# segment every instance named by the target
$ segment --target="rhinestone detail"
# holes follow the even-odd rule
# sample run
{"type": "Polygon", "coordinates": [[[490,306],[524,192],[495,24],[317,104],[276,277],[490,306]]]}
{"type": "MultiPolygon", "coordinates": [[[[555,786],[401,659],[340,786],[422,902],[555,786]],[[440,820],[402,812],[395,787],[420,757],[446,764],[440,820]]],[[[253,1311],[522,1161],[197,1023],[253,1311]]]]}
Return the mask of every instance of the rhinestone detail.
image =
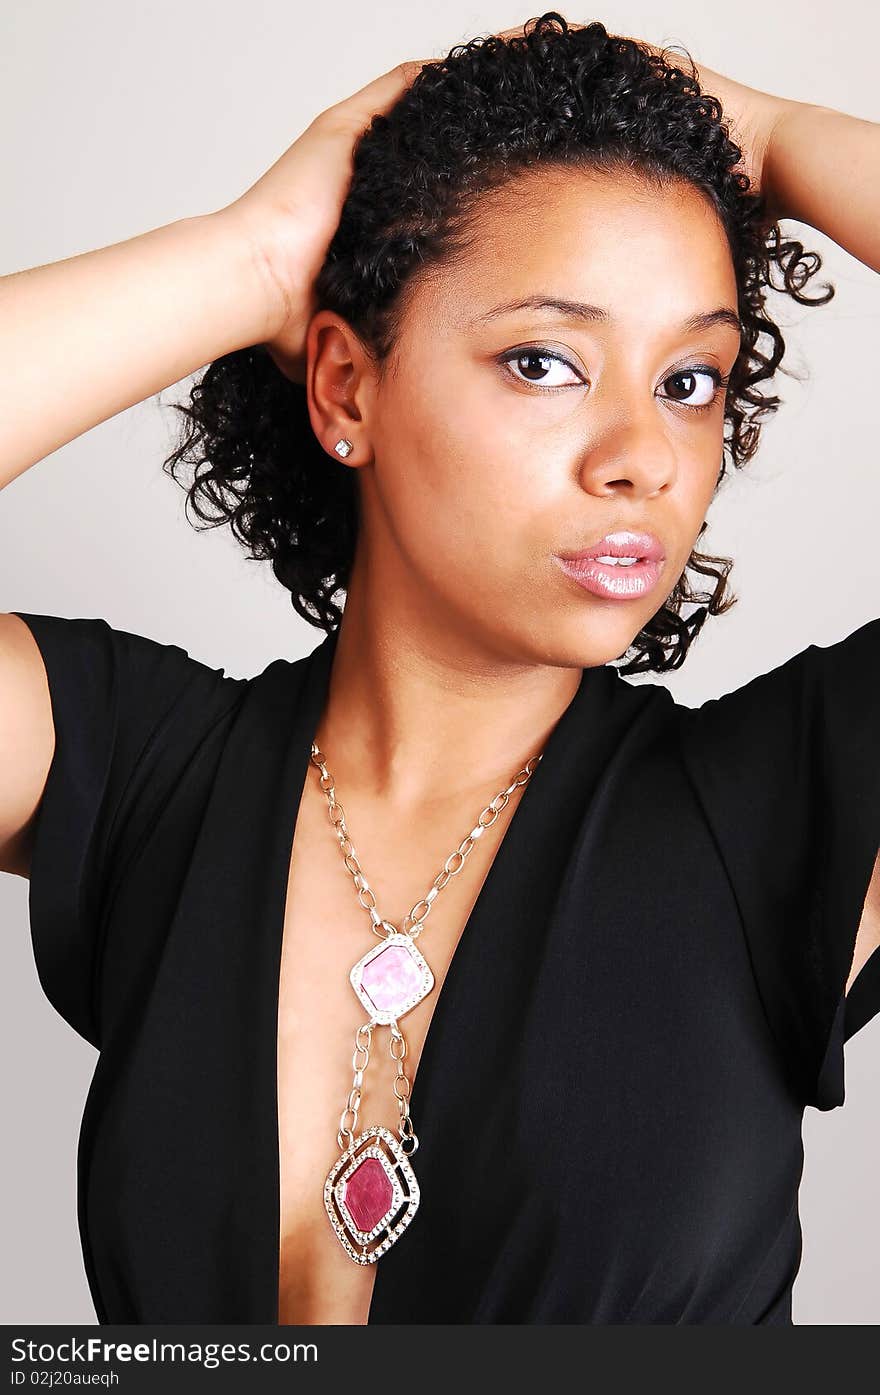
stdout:
{"type": "Polygon", "coordinates": [[[341,1243],[352,1259],[361,1264],[373,1263],[391,1247],[410,1223],[418,1207],[420,1196],[418,1184],[406,1155],[395,1136],[386,1127],[377,1125],[370,1128],[357,1137],[351,1146],[342,1153],[330,1171],[324,1185],[324,1201],[328,1216],[341,1243]],[[391,1199],[385,1214],[368,1230],[361,1229],[346,1202],[346,1185],[366,1159],[376,1159],[384,1172],[391,1189],[391,1199]]]}

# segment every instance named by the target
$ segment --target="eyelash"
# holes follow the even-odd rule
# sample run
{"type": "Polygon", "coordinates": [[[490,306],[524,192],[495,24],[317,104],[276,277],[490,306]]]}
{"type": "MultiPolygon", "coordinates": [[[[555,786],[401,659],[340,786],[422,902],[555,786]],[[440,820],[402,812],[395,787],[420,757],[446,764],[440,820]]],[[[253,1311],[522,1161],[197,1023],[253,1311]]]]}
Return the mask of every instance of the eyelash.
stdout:
{"type": "MultiPolygon", "coordinates": [[[[716,384],[716,391],[709,402],[701,404],[691,404],[670,398],[666,399],[690,412],[703,412],[711,410],[729,383],[730,375],[725,375],[712,365],[702,364],[694,364],[677,369],[666,377],[670,378],[686,373],[699,373],[709,375],[716,384]]],[[[542,345],[525,345],[506,352],[497,361],[509,372],[511,377],[516,376],[505,366],[529,354],[563,363],[574,372],[578,372],[577,368],[562,355],[542,345]]],[[[552,394],[566,390],[572,385],[559,385],[547,388],[520,378],[515,378],[518,382],[525,383],[539,393],[552,394]]]]}

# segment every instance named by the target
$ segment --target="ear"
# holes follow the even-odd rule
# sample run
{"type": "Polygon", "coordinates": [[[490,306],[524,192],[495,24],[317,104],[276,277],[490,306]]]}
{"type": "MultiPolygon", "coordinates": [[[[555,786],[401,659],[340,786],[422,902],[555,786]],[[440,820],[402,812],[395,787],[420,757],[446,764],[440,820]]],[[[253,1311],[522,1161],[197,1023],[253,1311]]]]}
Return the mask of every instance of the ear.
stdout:
{"type": "Polygon", "coordinates": [[[310,321],[306,339],[306,370],[305,383],[310,420],[317,439],[336,460],[343,458],[335,450],[336,443],[344,437],[352,442],[353,448],[345,459],[346,464],[358,467],[373,460],[369,429],[376,380],[372,358],[357,334],[343,318],[334,312],[321,309],[310,321]]]}

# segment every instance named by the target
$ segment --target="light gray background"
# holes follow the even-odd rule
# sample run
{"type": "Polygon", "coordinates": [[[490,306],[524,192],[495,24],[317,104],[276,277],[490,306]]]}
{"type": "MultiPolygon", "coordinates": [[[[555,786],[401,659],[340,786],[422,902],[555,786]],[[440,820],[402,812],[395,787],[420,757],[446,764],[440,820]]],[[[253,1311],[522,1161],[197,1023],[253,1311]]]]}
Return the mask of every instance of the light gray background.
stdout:
{"type": "MultiPolygon", "coordinates": [[[[321,110],[403,59],[438,56],[459,41],[521,23],[542,7],[448,0],[446,5],[336,0],[331,9],[259,0],[80,1],[74,5],[6,0],[0,19],[0,161],[4,206],[0,232],[0,273],[51,262],[226,204],[248,186],[321,110]]],[[[681,672],[659,678],[688,706],[739,685],[812,643],[831,644],[880,613],[880,465],[876,443],[880,278],[814,231],[790,223],[787,228],[821,253],[838,295],[827,307],[808,311],[776,300],[772,311],[789,328],[786,363],[810,374],[802,384],[781,375],[776,386],[785,401],[753,462],[726,484],[710,513],[705,549],[736,558],[732,579],[740,604],[708,625],[681,672]]],[[[183,493],[160,469],[173,437],[174,415],[153,398],[68,444],[13,482],[0,499],[0,608],[106,618],[111,624],[182,645],[195,657],[239,677],[257,673],[275,657],[304,655],[322,636],[296,616],[265,564],[248,563],[226,531],[196,533],[183,516],[183,493]]],[[[76,1224],[75,1173],[79,1120],[97,1054],[48,1006],[37,981],[30,948],[25,880],[0,874],[3,1146],[0,1322],[91,1323],[95,1318],[83,1271],[76,1224]]],[[[660,10],[656,3],[606,4],[599,12],[561,9],[573,24],[600,17],[610,31],[688,47],[698,61],[756,87],[878,120],[876,60],[880,15],[872,0],[838,0],[831,25],[825,0],[800,4],[796,26],[789,9],[751,0],[729,7],[674,0],[660,10]]],[[[847,1045],[847,1103],[834,1113],[805,1112],[806,1162],[801,1198],[805,1258],[794,1292],[798,1324],[875,1324],[880,1318],[880,1241],[876,1181],[880,1156],[880,1018],[847,1045]]]]}

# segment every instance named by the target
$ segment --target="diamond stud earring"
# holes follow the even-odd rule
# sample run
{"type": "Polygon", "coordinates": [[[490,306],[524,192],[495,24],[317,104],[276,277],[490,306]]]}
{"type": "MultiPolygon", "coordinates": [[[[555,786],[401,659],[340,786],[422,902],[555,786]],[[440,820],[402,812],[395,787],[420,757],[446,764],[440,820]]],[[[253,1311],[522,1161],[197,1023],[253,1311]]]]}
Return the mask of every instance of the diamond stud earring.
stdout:
{"type": "Polygon", "coordinates": [[[345,458],[349,455],[353,448],[353,443],[346,438],[341,438],[334,446],[335,451],[342,457],[345,458]]]}

